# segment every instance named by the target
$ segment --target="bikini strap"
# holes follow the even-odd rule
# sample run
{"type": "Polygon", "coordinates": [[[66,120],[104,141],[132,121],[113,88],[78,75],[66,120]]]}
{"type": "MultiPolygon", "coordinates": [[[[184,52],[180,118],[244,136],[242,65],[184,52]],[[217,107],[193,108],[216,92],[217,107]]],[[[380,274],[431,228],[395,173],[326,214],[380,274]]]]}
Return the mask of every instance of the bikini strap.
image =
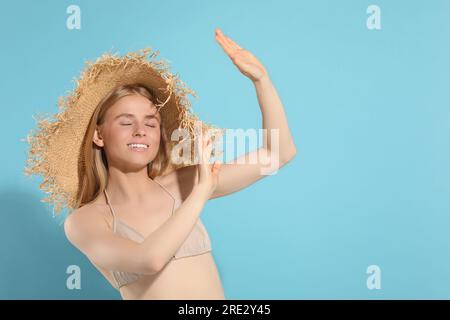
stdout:
{"type": "Polygon", "coordinates": [[[155,182],[162,188],[173,198],[174,202],[172,213],[173,213],[173,211],[181,202],[181,200],[177,197],[176,197],[164,186],[156,180],[155,179],[151,179],[155,182]]]}
{"type": "Polygon", "coordinates": [[[106,190],[107,189],[104,189],[104,193],[106,198],[106,201],[109,207],[112,214],[113,220],[113,232],[116,232],[116,215],[112,206],[110,202],[110,199],[108,194],[106,190]]]}
{"type": "MultiPolygon", "coordinates": [[[[105,187],[104,192],[106,199],[106,201],[109,207],[112,214],[113,220],[113,231],[115,234],[116,230],[116,215],[114,209],[111,204],[109,196],[105,187]]],[[[152,179],[154,181],[162,188],[173,198],[174,202],[172,213],[173,215],[174,210],[181,204],[181,200],[177,197],[174,196],[169,190],[156,180],[152,179]]]]}

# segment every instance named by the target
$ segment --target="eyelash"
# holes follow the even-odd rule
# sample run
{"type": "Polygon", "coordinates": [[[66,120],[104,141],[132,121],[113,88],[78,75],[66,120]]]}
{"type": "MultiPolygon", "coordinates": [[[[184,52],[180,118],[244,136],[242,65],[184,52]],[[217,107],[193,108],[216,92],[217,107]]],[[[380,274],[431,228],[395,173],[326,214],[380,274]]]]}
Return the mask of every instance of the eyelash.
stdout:
{"type": "MultiPolygon", "coordinates": [[[[146,125],[153,128],[156,128],[156,126],[154,125],[146,125]]],[[[127,126],[132,124],[120,124],[123,126],[127,126]]]]}

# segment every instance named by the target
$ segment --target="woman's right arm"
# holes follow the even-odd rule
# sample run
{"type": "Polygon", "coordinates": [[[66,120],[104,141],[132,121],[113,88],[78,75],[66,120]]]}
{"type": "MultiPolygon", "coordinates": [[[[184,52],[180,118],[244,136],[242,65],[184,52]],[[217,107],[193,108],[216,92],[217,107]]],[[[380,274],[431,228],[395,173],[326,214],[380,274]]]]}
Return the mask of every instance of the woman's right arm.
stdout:
{"type": "Polygon", "coordinates": [[[67,217],[64,223],[64,231],[69,241],[89,258],[94,264],[109,270],[138,273],[151,274],[158,272],[169,260],[175,253],[177,249],[184,241],[194,226],[204,206],[206,197],[204,191],[194,187],[191,193],[169,219],[168,219],[141,243],[136,242],[113,233],[104,219],[99,215],[94,215],[83,208],[76,210],[67,217]]]}
{"type": "Polygon", "coordinates": [[[199,170],[199,180],[181,206],[156,230],[146,238],[141,244],[114,234],[100,215],[93,215],[81,208],[70,214],[64,223],[65,233],[70,242],[82,252],[95,264],[108,270],[149,274],[157,273],[169,262],[188,236],[195,225],[201,213],[206,202],[214,191],[217,184],[217,175],[221,164],[208,165],[211,148],[203,143],[204,150],[199,170]]]}

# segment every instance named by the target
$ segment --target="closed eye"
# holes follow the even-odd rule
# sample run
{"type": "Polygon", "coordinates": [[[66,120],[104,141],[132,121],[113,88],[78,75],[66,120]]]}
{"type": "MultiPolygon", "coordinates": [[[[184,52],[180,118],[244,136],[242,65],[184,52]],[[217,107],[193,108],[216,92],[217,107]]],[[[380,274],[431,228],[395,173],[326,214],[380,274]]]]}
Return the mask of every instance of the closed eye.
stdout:
{"type": "MultiPolygon", "coordinates": [[[[156,128],[156,126],[154,125],[145,125],[153,128],[156,128]]],[[[123,126],[127,126],[132,124],[120,124],[123,126]]]]}

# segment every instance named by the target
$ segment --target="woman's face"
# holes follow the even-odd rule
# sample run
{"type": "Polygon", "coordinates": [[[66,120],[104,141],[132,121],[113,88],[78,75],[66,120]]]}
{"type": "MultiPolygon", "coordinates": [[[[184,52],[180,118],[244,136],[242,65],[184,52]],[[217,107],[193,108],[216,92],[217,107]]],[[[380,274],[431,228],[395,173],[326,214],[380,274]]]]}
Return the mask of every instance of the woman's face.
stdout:
{"type": "Polygon", "coordinates": [[[97,129],[94,135],[94,142],[98,145],[104,148],[108,161],[108,165],[112,165],[127,170],[138,170],[148,165],[157,155],[161,138],[160,125],[161,117],[154,104],[145,97],[138,95],[129,95],[121,98],[108,109],[105,116],[105,120],[100,130],[100,135],[97,129]],[[130,144],[143,144],[147,146],[143,148],[136,146],[130,144]]]}

